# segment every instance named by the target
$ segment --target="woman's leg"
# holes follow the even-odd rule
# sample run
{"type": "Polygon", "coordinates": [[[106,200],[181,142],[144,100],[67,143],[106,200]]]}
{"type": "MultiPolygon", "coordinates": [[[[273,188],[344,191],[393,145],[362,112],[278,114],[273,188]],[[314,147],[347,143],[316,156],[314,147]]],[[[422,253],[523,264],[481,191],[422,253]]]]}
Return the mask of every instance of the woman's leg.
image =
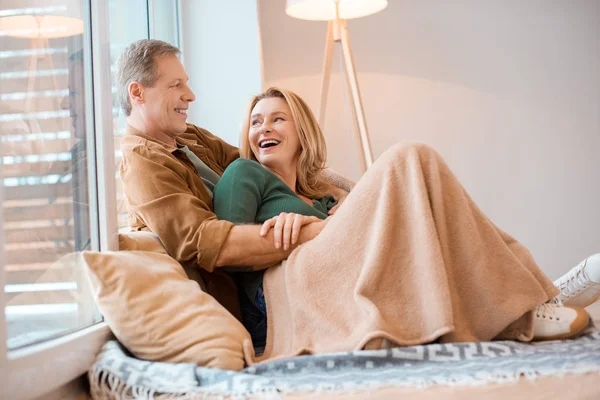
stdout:
{"type": "Polygon", "coordinates": [[[265,275],[265,292],[269,317],[266,357],[296,353],[301,349],[313,352],[345,350],[362,347],[373,338],[383,337],[400,344],[419,344],[439,339],[443,341],[484,341],[499,337],[528,340],[532,338],[532,309],[557,295],[558,290],[538,267],[527,249],[510,236],[496,227],[478,208],[439,155],[425,144],[402,143],[384,153],[359,181],[342,206],[318,237],[295,250],[283,266],[269,269],[265,275]]]}

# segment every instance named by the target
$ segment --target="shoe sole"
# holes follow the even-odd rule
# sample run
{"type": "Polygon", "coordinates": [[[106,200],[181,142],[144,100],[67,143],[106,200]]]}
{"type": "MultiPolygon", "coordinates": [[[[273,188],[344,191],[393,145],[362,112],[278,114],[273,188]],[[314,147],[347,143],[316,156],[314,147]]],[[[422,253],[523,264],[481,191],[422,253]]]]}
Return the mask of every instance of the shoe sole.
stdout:
{"type": "Polygon", "coordinates": [[[569,339],[579,335],[587,328],[589,324],[590,318],[589,314],[583,309],[578,315],[571,325],[571,327],[577,327],[574,331],[570,331],[570,332],[552,336],[538,337],[534,337],[531,341],[539,341],[562,340],[569,339]]]}
{"type": "Polygon", "coordinates": [[[599,295],[584,303],[579,303],[576,298],[572,300],[569,298],[560,294],[557,297],[562,301],[564,306],[575,307],[579,307],[584,308],[589,306],[595,303],[599,300],[600,300],[600,293],[599,295]]]}

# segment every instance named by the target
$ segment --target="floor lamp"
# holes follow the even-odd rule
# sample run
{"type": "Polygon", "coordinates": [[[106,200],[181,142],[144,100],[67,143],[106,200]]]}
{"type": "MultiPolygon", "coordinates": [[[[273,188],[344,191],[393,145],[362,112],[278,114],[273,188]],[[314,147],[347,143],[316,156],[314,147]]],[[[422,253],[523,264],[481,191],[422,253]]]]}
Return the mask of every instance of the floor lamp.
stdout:
{"type": "Polygon", "coordinates": [[[362,154],[361,163],[362,161],[363,172],[373,164],[373,156],[364,113],[349,40],[346,20],[371,15],[384,9],[387,5],[387,0],[287,0],[286,13],[295,18],[318,21],[329,21],[326,42],[318,119],[320,124],[324,126],[328,91],[331,72],[333,47],[336,42],[340,43],[343,57],[348,90],[352,99],[352,110],[355,129],[359,137],[362,154]]]}

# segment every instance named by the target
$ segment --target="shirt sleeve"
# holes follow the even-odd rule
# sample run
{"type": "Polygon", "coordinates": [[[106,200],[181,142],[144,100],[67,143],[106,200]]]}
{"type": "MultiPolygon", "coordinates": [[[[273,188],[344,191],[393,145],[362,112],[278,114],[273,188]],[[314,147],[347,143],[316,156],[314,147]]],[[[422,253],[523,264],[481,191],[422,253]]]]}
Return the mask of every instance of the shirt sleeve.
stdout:
{"type": "Polygon", "coordinates": [[[233,224],[227,221],[219,221],[211,210],[210,206],[192,193],[184,178],[177,173],[163,160],[156,160],[142,154],[144,150],[138,148],[129,153],[121,168],[121,175],[129,209],[142,220],[151,231],[157,234],[171,256],[183,263],[194,262],[205,270],[212,272],[221,249],[233,224]]]}
{"type": "Polygon", "coordinates": [[[213,201],[215,213],[219,219],[227,220],[235,224],[243,224],[254,223],[261,204],[266,183],[265,174],[261,172],[262,167],[253,161],[244,159],[238,159],[232,163],[225,171],[215,187],[213,201]]]}

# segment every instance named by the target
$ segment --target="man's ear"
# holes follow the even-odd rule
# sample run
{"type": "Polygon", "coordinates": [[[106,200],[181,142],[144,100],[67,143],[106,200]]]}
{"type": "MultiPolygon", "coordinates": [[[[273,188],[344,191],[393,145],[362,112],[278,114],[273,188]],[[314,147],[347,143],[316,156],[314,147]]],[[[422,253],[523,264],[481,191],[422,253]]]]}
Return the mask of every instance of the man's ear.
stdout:
{"type": "Polygon", "coordinates": [[[130,83],[128,89],[130,100],[138,104],[143,104],[144,102],[144,89],[142,85],[138,82],[135,81],[130,83]]]}

